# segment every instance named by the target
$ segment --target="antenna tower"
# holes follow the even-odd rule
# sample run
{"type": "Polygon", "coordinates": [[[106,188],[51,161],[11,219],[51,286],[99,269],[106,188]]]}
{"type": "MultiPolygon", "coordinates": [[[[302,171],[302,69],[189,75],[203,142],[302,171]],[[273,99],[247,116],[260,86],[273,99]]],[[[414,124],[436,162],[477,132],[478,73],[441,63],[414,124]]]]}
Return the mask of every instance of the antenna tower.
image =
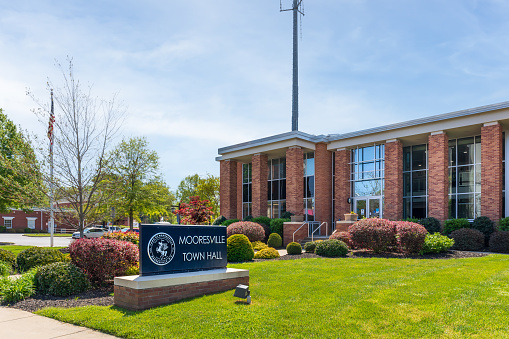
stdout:
{"type": "Polygon", "coordinates": [[[292,94],[292,131],[298,131],[298,15],[300,14],[304,16],[303,0],[293,0],[293,4],[292,8],[283,9],[282,4],[282,0],[280,0],[280,12],[287,11],[293,11],[293,71],[292,94]]]}

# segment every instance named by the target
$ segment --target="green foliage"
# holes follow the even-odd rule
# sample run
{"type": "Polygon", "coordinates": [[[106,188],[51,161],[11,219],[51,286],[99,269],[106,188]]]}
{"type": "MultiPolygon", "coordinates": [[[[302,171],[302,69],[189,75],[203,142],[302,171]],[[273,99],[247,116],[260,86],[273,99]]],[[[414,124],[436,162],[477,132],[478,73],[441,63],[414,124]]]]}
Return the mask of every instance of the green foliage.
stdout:
{"type": "Polygon", "coordinates": [[[407,218],[401,221],[413,222],[414,223],[419,223],[419,219],[417,218],[411,218],[409,217],[407,218]]]}
{"type": "Polygon", "coordinates": [[[463,228],[470,228],[470,224],[466,218],[462,218],[458,219],[450,219],[445,221],[444,224],[444,233],[445,235],[449,235],[454,231],[463,228]]]}
{"type": "Polygon", "coordinates": [[[420,224],[424,227],[425,227],[429,234],[430,233],[434,233],[439,232],[441,231],[441,227],[440,222],[438,219],[432,217],[428,217],[428,218],[421,219],[417,222],[420,224]]]}
{"type": "Polygon", "coordinates": [[[259,251],[263,249],[265,249],[269,247],[269,246],[261,241],[255,241],[251,243],[254,250],[259,251]]]}
{"type": "Polygon", "coordinates": [[[213,225],[220,225],[225,221],[227,220],[226,217],[225,217],[221,215],[217,218],[216,218],[212,224],[213,225]]]}
{"type": "Polygon", "coordinates": [[[39,293],[52,295],[55,296],[67,296],[83,292],[90,288],[90,283],[86,275],[81,270],[71,263],[56,262],[51,264],[39,267],[35,276],[35,283],[36,289],[39,293]]]}
{"type": "Polygon", "coordinates": [[[197,184],[196,189],[196,195],[200,197],[200,199],[209,201],[208,202],[207,206],[210,207],[213,215],[218,215],[220,211],[220,205],[219,201],[220,195],[219,196],[220,181],[219,177],[208,174],[206,177],[200,177],[197,184]]]}
{"type": "Polygon", "coordinates": [[[197,187],[199,183],[200,179],[199,174],[190,175],[185,177],[180,183],[176,191],[176,195],[177,201],[188,203],[190,197],[198,195],[197,192],[197,187]]]}
{"type": "Polygon", "coordinates": [[[4,249],[0,249],[0,261],[5,262],[11,265],[11,269],[12,267],[13,271],[16,267],[16,255],[12,252],[4,249]]]}
{"type": "Polygon", "coordinates": [[[490,238],[489,245],[490,251],[494,252],[503,253],[509,253],[509,231],[499,231],[493,233],[490,238]]]}
{"type": "Polygon", "coordinates": [[[286,249],[288,254],[291,255],[300,255],[302,252],[302,248],[300,244],[296,242],[291,242],[287,245],[286,249]]]}
{"type": "Polygon", "coordinates": [[[135,275],[139,275],[139,264],[137,264],[129,267],[124,274],[126,276],[135,275]]]}
{"type": "Polygon", "coordinates": [[[454,240],[454,244],[453,248],[457,250],[476,251],[481,251],[484,247],[485,241],[485,237],[483,233],[478,230],[470,228],[462,228],[452,232],[450,236],[454,240]]]}
{"type": "Polygon", "coordinates": [[[12,268],[10,264],[6,262],[2,261],[0,261],[0,277],[5,277],[10,275],[12,271],[12,268]]]}
{"type": "Polygon", "coordinates": [[[481,216],[476,218],[475,218],[472,225],[472,228],[477,230],[481,232],[485,235],[486,239],[489,239],[489,237],[495,230],[495,223],[485,216],[481,216]]]}
{"type": "Polygon", "coordinates": [[[271,247],[267,247],[255,253],[254,258],[255,259],[271,259],[278,258],[280,257],[279,252],[275,249],[271,247]]]}
{"type": "Polygon", "coordinates": [[[315,251],[316,246],[317,242],[313,241],[311,242],[306,242],[304,245],[304,249],[306,253],[314,253],[315,251]]]}
{"type": "Polygon", "coordinates": [[[271,233],[278,233],[282,238],[283,236],[283,226],[284,222],[289,222],[290,220],[291,219],[276,218],[274,219],[272,219],[270,223],[270,229],[271,233]]]}
{"type": "Polygon", "coordinates": [[[244,217],[243,221],[250,221],[254,218],[250,215],[249,215],[245,217],[244,217]]]}
{"type": "Polygon", "coordinates": [[[436,253],[445,252],[449,250],[454,244],[454,240],[437,232],[433,234],[427,234],[425,240],[421,253],[436,253]]]}
{"type": "Polygon", "coordinates": [[[32,268],[45,265],[56,262],[63,262],[68,260],[65,255],[56,249],[52,248],[42,247],[32,247],[22,251],[18,254],[16,259],[18,268],[20,272],[24,272],[29,270],[32,268]]]}
{"type": "Polygon", "coordinates": [[[282,246],[282,240],[281,236],[277,233],[271,233],[269,236],[267,244],[269,247],[278,248],[282,246]]]}
{"type": "Polygon", "coordinates": [[[254,251],[249,240],[246,235],[240,234],[234,234],[227,239],[227,262],[236,262],[251,261],[254,256],[254,251]]]}
{"type": "Polygon", "coordinates": [[[295,215],[294,214],[288,211],[286,211],[282,213],[281,216],[282,219],[291,219],[291,216],[295,215]]]}
{"type": "Polygon", "coordinates": [[[327,257],[344,257],[348,253],[348,249],[347,245],[343,242],[339,240],[333,239],[327,239],[329,240],[322,241],[316,244],[315,253],[320,256],[327,257]]]}
{"type": "Polygon", "coordinates": [[[509,217],[505,217],[505,218],[500,219],[498,227],[499,232],[500,231],[509,231],[509,217]]]}
{"type": "Polygon", "coordinates": [[[23,300],[28,297],[34,294],[35,290],[34,285],[35,287],[34,278],[35,280],[36,269],[32,269],[24,274],[18,279],[2,278],[0,280],[0,297],[3,302],[14,303],[23,300]]]}
{"type": "Polygon", "coordinates": [[[28,228],[25,228],[24,231],[24,233],[32,233],[32,229],[28,228]]]}
{"type": "Polygon", "coordinates": [[[220,224],[224,226],[228,226],[236,222],[237,222],[241,221],[237,219],[229,219],[224,221],[220,224]]]}
{"type": "Polygon", "coordinates": [[[252,218],[252,220],[251,221],[259,224],[263,224],[269,226],[270,226],[270,221],[272,220],[268,217],[263,216],[259,216],[259,217],[252,218]]]}
{"type": "Polygon", "coordinates": [[[6,233],[7,228],[4,226],[0,226],[0,233],[6,233]]]}

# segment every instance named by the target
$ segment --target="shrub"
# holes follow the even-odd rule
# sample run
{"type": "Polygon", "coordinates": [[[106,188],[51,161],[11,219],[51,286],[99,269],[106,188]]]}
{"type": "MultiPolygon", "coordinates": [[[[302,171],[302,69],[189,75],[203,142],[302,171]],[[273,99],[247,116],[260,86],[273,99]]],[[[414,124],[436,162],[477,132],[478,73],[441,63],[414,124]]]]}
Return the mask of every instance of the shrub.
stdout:
{"type": "Polygon", "coordinates": [[[127,231],[128,232],[114,232],[106,233],[101,237],[105,239],[110,239],[130,242],[136,245],[140,244],[139,243],[139,233],[127,231]]]}
{"type": "Polygon", "coordinates": [[[5,277],[10,275],[12,271],[12,267],[11,264],[3,261],[0,261],[0,277],[5,277]]]}
{"type": "Polygon", "coordinates": [[[71,244],[69,248],[72,263],[82,270],[88,277],[92,284],[97,285],[103,284],[117,276],[123,275],[128,268],[136,264],[139,259],[139,253],[138,246],[128,242],[109,239],[95,238],[97,239],[79,239],[71,244]]]}
{"type": "Polygon", "coordinates": [[[22,300],[33,295],[35,291],[34,286],[34,277],[37,269],[32,269],[24,274],[19,278],[14,280],[9,278],[1,278],[0,283],[0,297],[3,302],[14,303],[22,300]]]}
{"type": "Polygon", "coordinates": [[[68,296],[86,291],[90,286],[88,278],[81,270],[71,263],[58,262],[40,267],[35,275],[35,285],[38,292],[42,294],[47,294],[55,296],[68,296]]]}
{"type": "Polygon", "coordinates": [[[22,234],[20,233],[24,233],[24,229],[17,228],[13,230],[15,230],[15,233],[22,234]]]}
{"type": "Polygon", "coordinates": [[[417,253],[421,251],[424,244],[425,238],[428,232],[422,225],[412,222],[402,221],[400,222],[396,222],[396,228],[398,245],[401,252],[410,253],[417,253]]]}
{"type": "Polygon", "coordinates": [[[476,218],[475,218],[472,225],[472,228],[477,230],[481,232],[485,235],[485,240],[489,240],[490,235],[495,231],[495,223],[485,216],[481,216],[476,218]]]}
{"type": "Polygon", "coordinates": [[[270,223],[270,227],[271,233],[278,233],[282,238],[283,236],[283,226],[284,222],[289,222],[290,220],[291,219],[276,218],[274,219],[272,219],[270,223]]]}
{"type": "Polygon", "coordinates": [[[430,233],[434,233],[439,232],[441,231],[441,227],[440,222],[438,219],[432,217],[428,217],[420,220],[417,222],[421,225],[430,233]]]}
{"type": "Polygon", "coordinates": [[[269,247],[266,248],[261,250],[255,253],[254,256],[255,259],[271,259],[278,258],[280,257],[279,253],[276,249],[269,247]]]}
{"type": "Polygon", "coordinates": [[[450,236],[454,240],[454,244],[453,248],[457,250],[478,251],[484,249],[485,237],[483,233],[477,230],[469,228],[463,228],[452,232],[450,236]]]}
{"type": "Polygon", "coordinates": [[[302,248],[300,244],[296,242],[291,242],[287,245],[286,249],[288,254],[291,255],[300,255],[302,252],[302,248]]]}
{"type": "Polygon", "coordinates": [[[254,256],[254,251],[249,240],[246,235],[240,234],[235,234],[227,238],[227,262],[236,262],[251,261],[254,256]]]}
{"type": "Polygon", "coordinates": [[[420,222],[419,221],[419,219],[417,218],[411,218],[409,217],[407,218],[401,221],[409,222],[416,223],[420,222]]]}
{"type": "Polygon", "coordinates": [[[13,270],[15,270],[16,266],[16,256],[13,252],[2,249],[0,249],[0,261],[2,261],[10,264],[13,270]]]}
{"type": "Polygon", "coordinates": [[[281,216],[282,219],[291,219],[291,216],[295,215],[294,214],[288,211],[286,211],[282,213],[281,216]]]}
{"type": "Polygon", "coordinates": [[[230,219],[223,221],[221,224],[221,225],[226,226],[228,226],[236,222],[238,222],[241,220],[237,219],[230,219]]]}
{"type": "Polygon", "coordinates": [[[263,241],[265,237],[265,232],[262,226],[256,223],[247,221],[241,221],[232,224],[227,227],[227,235],[228,237],[235,234],[241,234],[246,235],[251,242],[258,241],[263,241]]]}
{"type": "Polygon", "coordinates": [[[505,218],[500,219],[499,224],[497,228],[500,231],[509,231],[509,217],[505,217],[505,218]]]}
{"type": "Polygon", "coordinates": [[[267,244],[269,247],[278,248],[282,246],[282,240],[281,236],[277,233],[271,233],[269,236],[269,238],[267,244]]]}
{"type": "Polygon", "coordinates": [[[459,218],[461,219],[450,219],[445,221],[444,224],[444,231],[443,231],[445,235],[449,235],[454,231],[463,228],[470,228],[470,225],[467,219],[463,218],[459,218]]]}
{"type": "Polygon", "coordinates": [[[6,229],[8,229],[4,226],[0,226],[0,233],[6,233],[6,229]]]}
{"type": "Polygon", "coordinates": [[[254,250],[261,251],[259,250],[265,249],[269,247],[268,245],[260,241],[254,241],[256,242],[252,242],[252,246],[254,250]]]}
{"type": "Polygon", "coordinates": [[[16,230],[12,228],[8,229],[6,229],[6,233],[16,233],[16,230]]]}
{"type": "Polygon", "coordinates": [[[304,249],[306,253],[314,253],[315,251],[316,246],[317,242],[313,241],[309,242],[306,242],[304,245],[304,249]]]}
{"type": "Polygon", "coordinates": [[[349,247],[353,247],[351,245],[351,236],[349,232],[342,231],[340,232],[336,231],[328,238],[330,239],[334,239],[342,241],[349,247]]]}
{"type": "Polygon", "coordinates": [[[17,261],[17,265],[20,272],[28,271],[32,268],[39,266],[43,266],[52,263],[57,262],[61,262],[66,261],[65,255],[56,249],[44,247],[32,247],[22,251],[18,253],[16,261],[17,261]]]}
{"type": "Polygon", "coordinates": [[[259,224],[263,224],[269,226],[270,224],[271,219],[268,217],[263,216],[259,216],[259,217],[252,218],[251,222],[255,222],[259,224]]]}
{"type": "Polygon", "coordinates": [[[24,233],[32,233],[32,229],[28,228],[25,228],[24,231],[24,233]]]}
{"type": "Polygon", "coordinates": [[[421,253],[436,253],[445,252],[449,250],[454,244],[454,240],[437,232],[433,234],[427,234],[425,238],[424,245],[423,245],[421,253]]]}
{"type": "Polygon", "coordinates": [[[32,228],[31,233],[40,233],[40,230],[34,229],[33,230],[32,228]]]}
{"type": "Polygon", "coordinates": [[[245,217],[244,217],[243,221],[250,221],[254,218],[250,215],[249,215],[245,217]]]}
{"type": "Polygon", "coordinates": [[[355,223],[349,227],[348,231],[351,237],[352,245],[358,248],[372,249],[375,253],[389,251],[395,248],[397,244],[396,241],[396,230],[395,223],[385,219],[372,218],[370,219],[363,219],[355,223]]]}
{"type": "Polygon", "coordinates": [[[221,223],[227,220],[226,217],[222,216],[222,215],[217,218],[216,218],[212,224],[213,225],[221,225],[221,223]]]}
{"type": "Polygon", "coordinates": [[[347,245],[343,242],[339,240],[333,239],[330,239],[323,241],[316,244],[315,253],[320,256],[329,257],[339,257],[344,256],[348,253],[348,249],[347,245]]]}
{"type": "Polygon", "coordinates": [[[124,274],[126,276],[135,275],[139,275],[139,263],[138,263],[134,265],[129,267],[128,268],[124,274]]]}
{"type": "Polygon", "coordinates": [[[491,251],[501,253],[509,253],[509,231],[497,231],[499,232],[494,232],[491,236],[489,242],[489,247],[491,251]]]}

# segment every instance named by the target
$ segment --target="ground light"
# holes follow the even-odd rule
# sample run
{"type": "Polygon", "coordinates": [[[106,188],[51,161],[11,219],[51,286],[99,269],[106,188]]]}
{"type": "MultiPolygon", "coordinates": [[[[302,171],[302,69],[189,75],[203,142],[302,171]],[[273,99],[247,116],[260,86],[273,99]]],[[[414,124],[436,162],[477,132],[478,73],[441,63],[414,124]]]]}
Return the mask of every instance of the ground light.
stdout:
{"type": "Polygon", "coordinates": [[[243,299],[247,299],[247,304],[251,304],[251,298],[249,288],[249,286],[241,284],[239,284],[236,288],[234,293],[234,297],[243,298],[243,299]]]}

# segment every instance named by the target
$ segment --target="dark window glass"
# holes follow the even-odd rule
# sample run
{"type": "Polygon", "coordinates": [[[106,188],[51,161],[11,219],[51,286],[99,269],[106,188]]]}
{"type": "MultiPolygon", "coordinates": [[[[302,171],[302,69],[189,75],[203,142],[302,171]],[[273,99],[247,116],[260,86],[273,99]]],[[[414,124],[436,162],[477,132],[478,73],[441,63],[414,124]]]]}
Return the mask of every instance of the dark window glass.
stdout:
{"type": "Polygon", "coordinates": [[[286,199],[286,178],[285,180],[281,180],[280,183],[280,199],[286,199]]]}
{"type": "Polygon", "coordinates": [[[268,182],[267,195],[267,200],[271,200],[271,196],[272,188],[271,189],[272,185],[272,182],[270,181],[268,182]]]}
{"type": "Polygon", "coordinates": [[[410,160],[411,162],[410,155],[411,155],[410,152],[411,147],[404,147],[403,150],[403,171],[409,171],[411,170],[410,165],[410,160]]]}
{"type": "Polygon", "coordinates": [[[449,219],[453,219],[456,218],[456,195],[453,195],[449,196],[449,219]]]}
{"type": "Polygon", "coordinates": [[[251,184],[243,184],[243,202],[251,202],[250,188],[251,184]]]}
{"type": "Polygon", "coordinates": [[[307,193],[305,197],[310,198],[314,197],[314,189],[315,191],[314,182],[314,176],[310,177],[307,177],[307,193]]]}
{"type": "Polygon", "coordinates": [[[461,218],[474,219],[474,195],[472,194],[458,194],[457,197],[458,201],[457,212],[457,218],[461,218]]]}
{"type": "Polygon", "coordinates": [[[427,168],[426,163],[426,145],[421,145],[417,146],[413,146],[412,149],[412,170],[422,170],[427,168]]]}
{"type": "Polygon", "coordinates": [[[272,162],[272,179],[279,179],[279,159],[273,159],[272,162]]]}
{"type": "Polygon", "coordinates": [[[457,152],[458,152],[457,156],[458,160],[458,165],[462,165],[473,164],[474,162],[474,139],[472,136],[471,138],[467,138],[461,139],[458,140],[458,148],[457,152]]]}
{"type": "Polygon", "coordinates": [[[280,161],[280,179],[282,179],[286,178],[286,160],[287,159],[283,158],[280,161]]]}
{"type": "Polygon", "coordinates": [[[413,196],[426,195],[426,171],[416,171],[412,172],[412,194],[413,196]]]}
{"type": "Polygon", "coordinates": [[[273,181],[272,183],[271,196],[271,200],[279,200],[279,181],[273,181]]]}
{"type": "Polygon", "coordinates": [[[456,193],[456,168],[449,168],[449,194],[453,194],[456,193]]]}
{"type": "Polygon", "coordinates": [[[424,197],[416,197],[412,198],[412,217],[415,218],[421,219],[426,218],[426,198],[424,197]]]}
{"type": "Polygon", "coordinates": [[[279,218],[279,203],[278,201],[274,201],[273,203],[272,201],[272,208],[273,218],[279,218]]]}
{"type": "Polygon", "coordinates": [[[474,192],[474,166],[461,166],[463,167],[458,167],[458,186],[457,184],[458,189],[458,193],[465,193],[474,192]]]}
{"type": "Polygon", "coordinates": [[[453,141],[449,141],[449,157],[448,155],[449,166],[455,166],[456,164],[456,144],[455,140],[451,140],[453,141]]]}
{"type": "Polygon", "coordinates": [[[403,196],[410,196],[411,194],[411,190],[410,173],[403,173],[403,196]]]}
{"type": "Polygon", "coordinates": [[[403,217],[404,219],[412,217],[411,216],[411,198],[403,198],[403,209],[404,207],[403,213],[403,217]]]}

